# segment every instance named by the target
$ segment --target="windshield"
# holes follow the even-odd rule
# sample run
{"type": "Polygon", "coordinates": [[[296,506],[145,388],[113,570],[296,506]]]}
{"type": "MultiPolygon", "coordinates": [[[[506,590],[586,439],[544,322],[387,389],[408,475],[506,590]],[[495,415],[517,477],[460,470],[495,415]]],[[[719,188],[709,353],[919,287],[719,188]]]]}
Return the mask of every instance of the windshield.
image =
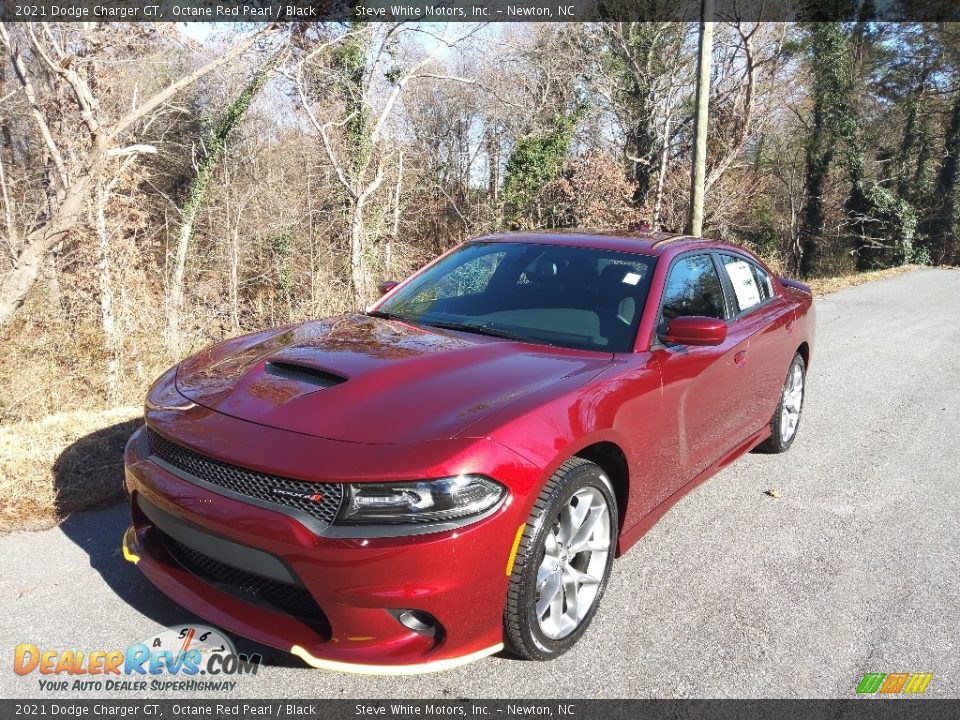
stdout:
{"type": "Polygon", "coordinates": [[[641,316],[655,258],[631,253],[530,243],[473,242],[446,257],[390,297],[375,313],[415,323],[565,347],[613,352],[630,352],[641,316]]]}

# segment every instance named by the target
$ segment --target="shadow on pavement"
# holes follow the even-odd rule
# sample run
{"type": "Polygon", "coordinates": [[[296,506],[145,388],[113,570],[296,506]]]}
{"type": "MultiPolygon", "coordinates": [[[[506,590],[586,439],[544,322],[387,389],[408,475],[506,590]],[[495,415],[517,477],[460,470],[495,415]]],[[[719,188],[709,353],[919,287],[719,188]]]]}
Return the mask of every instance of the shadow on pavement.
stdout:
{"type": "MultiPolygon", "coordinates": [[[[87,553],[90,565],[120,599],[158,625],[166,627],[192,620],[209,624],[173,601],[153,586],[133,565],[124,559],[120,546],[122,534],[131,522],[123,488],[123,450],[126,440],[142,422],[138,419],[117,424],[90,434],[73,443],[58,457],[53,469],[59,508],[66,514],[76,507],[79,488],[85,480],[91,482],[104,497],[115,498],[119,504],[107,509],[72,513],[58,527],[69,539],[87,553]]],[[[277,666],[304,667],[293,655],[233,635],[238,652],[262,654],[264,664],[277,666]]]]}

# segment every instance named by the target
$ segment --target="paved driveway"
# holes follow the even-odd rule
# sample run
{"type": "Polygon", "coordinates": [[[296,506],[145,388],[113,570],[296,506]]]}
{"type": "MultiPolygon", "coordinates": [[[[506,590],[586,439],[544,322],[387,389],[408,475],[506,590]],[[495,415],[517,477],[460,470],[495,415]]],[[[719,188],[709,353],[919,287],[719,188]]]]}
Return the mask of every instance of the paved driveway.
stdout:
{"type": "MultiPolygon", "coordinates": [[[[258,677],[242,679],[233,696],[336,698],[371,697],[849,697],[863,672],[934,672],[926,695],[960,697],[960,271],[924,270],[846,290],[818,300],[819,330],[803,423],[795,447],[784,456],[747,455],[686,497],[616,565],[600,613],[576,649],[553,663],[529,663],[498,656],[446,673],[408,678],[380,678],[337,674],[304,668],[297,659],[270,650],[258,677]]],[[[0,697],[39,696],[37,676],[16,677],[11,670],[13,647],[21,641],[59,649],[123,648],[152,634],[162,625],[191,621],[191,615],[156,592],[116,550],[129,516],[122,507],[73,517],[56,530],[0,537],[0,697]]]]}

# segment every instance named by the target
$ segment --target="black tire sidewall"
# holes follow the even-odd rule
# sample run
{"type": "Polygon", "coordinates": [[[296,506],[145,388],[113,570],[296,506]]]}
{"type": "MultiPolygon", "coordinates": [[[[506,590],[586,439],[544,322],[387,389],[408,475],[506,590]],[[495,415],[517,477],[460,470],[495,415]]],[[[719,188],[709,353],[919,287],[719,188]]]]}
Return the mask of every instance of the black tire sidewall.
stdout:
{"type": "Polygon", "coordinates": [[[571,469],[550,495],[546,508],[535,518],[531,544],[527,547],[521,582],[520,603],[526,611],[521,619],[520,627],[527,645],[541,659],[548,659],[561,655],[574,645],[588,628],[596,612],[605,590],[614,558],[618,533],[618,512],[616,500],[611,484],[601,469],[592,463],[584,463],[571,469]],[[588,613],[573,633],[555,641],[542,633],[536,613],[536,578],[545,545],[547,534],[552,531],[553,523],[560,510],[568,503],[574,494],[586,487],[592,487],[600,491],[606,500],[611,532],[611,546],[597,594],[588,613]]]}

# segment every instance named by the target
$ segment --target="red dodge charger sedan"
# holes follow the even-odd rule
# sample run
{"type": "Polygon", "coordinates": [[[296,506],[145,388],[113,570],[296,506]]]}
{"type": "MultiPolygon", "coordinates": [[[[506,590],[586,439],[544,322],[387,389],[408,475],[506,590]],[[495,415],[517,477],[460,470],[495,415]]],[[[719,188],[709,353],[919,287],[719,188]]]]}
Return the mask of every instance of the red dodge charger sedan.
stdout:
{"type": "Polygon", "coordinates": [[[133,523],[123,538],[123,553],[161,590],[190,611],[237,634],[293,653],[315,667],[375,673],[411,673],[448,668],[506,648],[522,658],[545,660],[559,656],[582,636],[597,609],[615,556],[624,552],[685,493],[749,449],[785,452],[796,438],[814,337],[814,311],[808,287],[773,274],[756,256],[737,246],[680,235],[581,232],[498,234],[465,242],[401,283],[384,283],[384,296],[366,312],[271,329],[223,342],[179,363],[157,380],[146,399],[146,424],[129,440],[125,460],[133,523]]]}

